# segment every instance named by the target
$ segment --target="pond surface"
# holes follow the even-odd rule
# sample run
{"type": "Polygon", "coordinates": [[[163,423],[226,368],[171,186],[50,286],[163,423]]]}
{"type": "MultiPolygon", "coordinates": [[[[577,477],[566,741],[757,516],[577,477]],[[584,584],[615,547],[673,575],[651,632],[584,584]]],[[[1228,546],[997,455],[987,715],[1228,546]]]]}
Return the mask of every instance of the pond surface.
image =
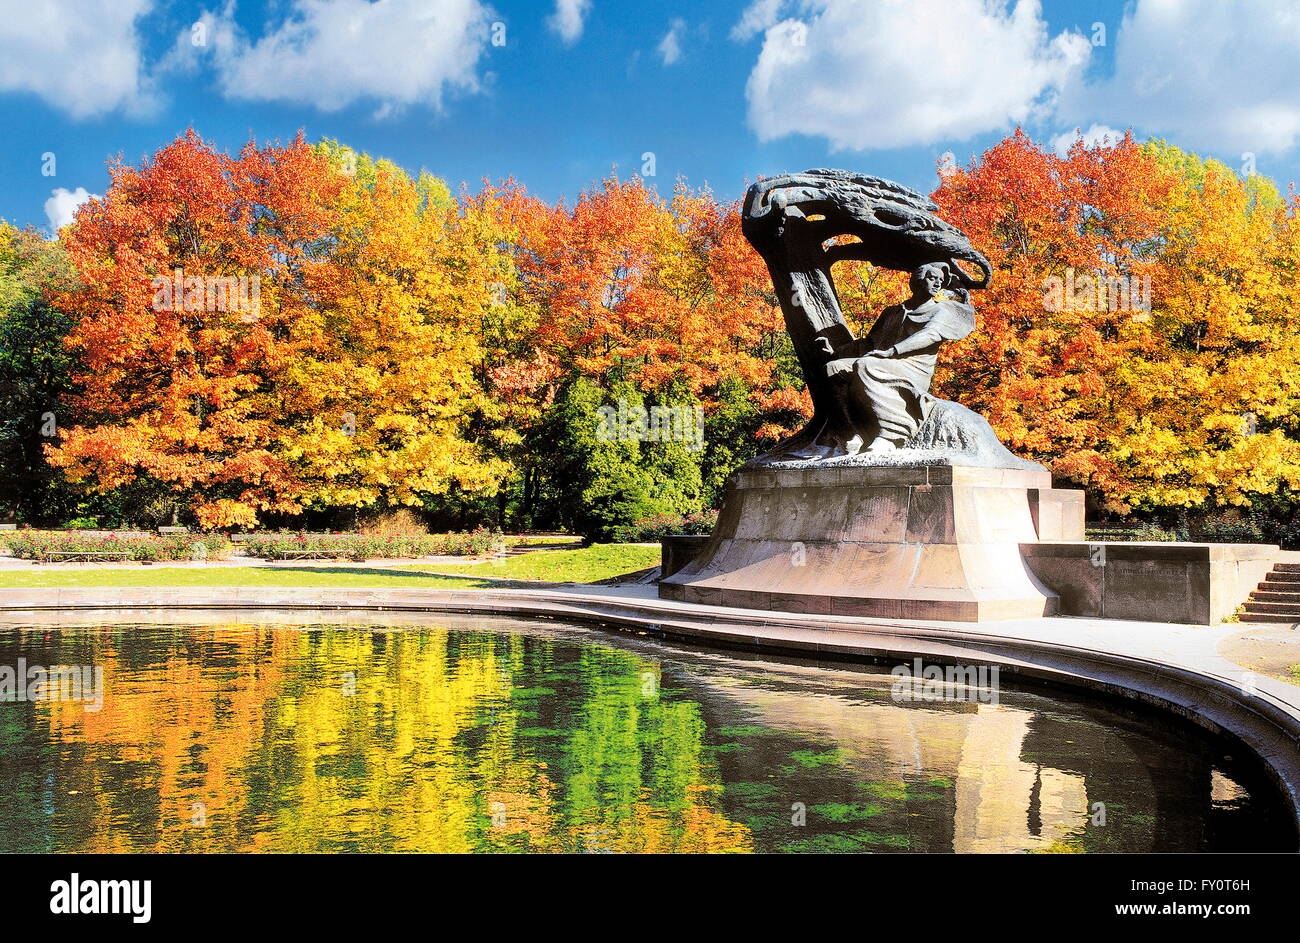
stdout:
{"type": "Polygon", "coordinates": [[[91,666],[84,690],[65,684],[60,698],[0,702],[0,852],[72,851],[1029,852],[1292,850],[1296,839],[1282,802],[1252,757],[1189,724],[1113,702],[998,687],[952,690],[947,701],[898,700],[896,680],[883,669],[837,668],[681,647],[554,622],[470,617],[363,617],[368,624],[307,623],[305,614],[187,616],[188,624],[0,625],[0,667],[91,666]]]}

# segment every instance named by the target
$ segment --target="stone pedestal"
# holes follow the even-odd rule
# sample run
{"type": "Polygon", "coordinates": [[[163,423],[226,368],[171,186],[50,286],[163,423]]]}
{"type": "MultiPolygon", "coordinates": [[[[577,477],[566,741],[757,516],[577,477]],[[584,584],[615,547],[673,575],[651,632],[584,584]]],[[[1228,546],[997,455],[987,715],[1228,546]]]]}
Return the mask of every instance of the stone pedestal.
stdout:
{"type": "Polygon", "coordinates": [[[682,601],[750,608],[827,614],[971,621],[1042,616],[1057,612],[1058,597],[1033,575],[1019,545],[1043,539],[1081,539],[1084,511],[1080,492],[1052,490],[1049,472],[1040,468],[993,468],[943,464],[891,466],[824,463],[818,467],[741,469],[728,487],[716,530],[693,560],[660,583],[660,596],[682,601]]]}

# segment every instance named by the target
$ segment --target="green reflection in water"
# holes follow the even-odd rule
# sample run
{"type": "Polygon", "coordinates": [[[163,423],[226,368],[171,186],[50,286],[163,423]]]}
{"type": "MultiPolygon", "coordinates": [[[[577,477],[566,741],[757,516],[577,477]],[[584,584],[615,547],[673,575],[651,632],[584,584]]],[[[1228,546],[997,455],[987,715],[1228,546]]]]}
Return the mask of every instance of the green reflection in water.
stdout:
{"type": "Polygon", "coordinates": [[[362,626],[138,625],[50,630],[0,628],[0,665],[95,665],[104,669],[104,704],[98,712],[64,701],[0,703],[0,851],[298,851],[799,852],[1196,850],[1286,846],[1292,839],[1280,801],[1245,768],[1223,762],[1223,745],[1183,728],[1092,704],[1003,692],[1001,703],[898,704],[889,700],[889,678],[879,673],[758,662],[602,636],[580,627],[480,621],[397,630],[362,626]],[[1106,806],[1106,824],[1094,821],[1098,801],[1106,806]]]}

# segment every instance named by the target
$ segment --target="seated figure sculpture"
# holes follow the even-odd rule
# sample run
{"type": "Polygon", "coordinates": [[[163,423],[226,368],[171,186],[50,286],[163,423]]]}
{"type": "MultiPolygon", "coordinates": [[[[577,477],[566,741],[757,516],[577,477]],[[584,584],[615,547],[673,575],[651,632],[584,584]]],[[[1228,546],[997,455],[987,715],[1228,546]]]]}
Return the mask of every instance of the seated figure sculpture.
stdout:
{"type": "Polygon", "coordinates": [[[847,428],[855,431],[842,446],[844,454],[857,454],[868,440],[870,452],[890,451],[902,447],[915,436],[927,417],[933,399],[928,392],[941,342],[961,340],[975,330],[975,314],[962,287],[955,285],[951,268],[944,263],[928,263],[917,268],[910,278],[911,298],[883,310],[865,339],[851,341],[835,349],[827,337],[820,338],[822,352],[836,357],[825,365],[847,428]]]}
{"type": "Polygon", "coordinates": [[[1008,452],[983,417],[959,404],[931,396],[929,389],[940,344],[968,336],[977,326],[969,292],[988,287],[993,269],[961,231],[938,216],[939,206],[915,191],[885,179],[837,170],[819,169],[767,178],[750,187],[742,211],[743,233],[766,262],[811,401],[814,413],[803,428],[748,464],[752,466],[797,466],[828,461],[853,464],[952,463],[990,467],[1023,468],[1030,464],[1008,452]],[[879,267],[911,273],[912,297],[885,309],[866,338],[856,339],[841,310],[832,270],[836,261],[867,261],[879,267]]]}

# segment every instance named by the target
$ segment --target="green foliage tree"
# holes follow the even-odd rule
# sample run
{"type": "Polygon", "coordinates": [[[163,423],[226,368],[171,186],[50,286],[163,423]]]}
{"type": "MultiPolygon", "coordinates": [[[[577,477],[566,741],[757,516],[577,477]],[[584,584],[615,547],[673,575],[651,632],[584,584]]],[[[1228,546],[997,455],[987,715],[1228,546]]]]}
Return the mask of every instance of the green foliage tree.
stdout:
{"type": "Polygon", "coordinates": [[[73,319],[49,305],[46,289],[71,285],[73,278],[70,262],[58,243],[46,240],[33,230],[22,230],[0,222],[0,496],[0,514],[9,513],[26,523],[50,523],[76,514],[76,496],[45,463],[43,450],[67,416],[61,416],[60,399],[70,388],[69,369],[72,360],[62,344],[73,319]]]}

